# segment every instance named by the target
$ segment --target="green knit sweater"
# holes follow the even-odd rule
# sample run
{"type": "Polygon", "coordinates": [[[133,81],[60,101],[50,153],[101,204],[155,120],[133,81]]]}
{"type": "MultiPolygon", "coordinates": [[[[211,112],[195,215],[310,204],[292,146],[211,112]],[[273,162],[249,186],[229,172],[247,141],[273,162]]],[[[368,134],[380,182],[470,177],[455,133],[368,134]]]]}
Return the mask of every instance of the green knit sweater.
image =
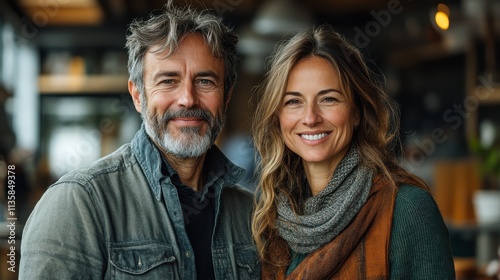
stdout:
{"type": "MultiPolygon", "coordinates": [[[[393,218],[393,223],[390,242],[390,279],[410,279],[435,280],[455,279],[454,264],[449,239],[448,231],[437,206],[431,194],[419,188],[413,186],[403,185],[398,190],[393,218]]],[[[286,274],[291,273],[308,254],[293,254],[294,256],[286,274]]]]}

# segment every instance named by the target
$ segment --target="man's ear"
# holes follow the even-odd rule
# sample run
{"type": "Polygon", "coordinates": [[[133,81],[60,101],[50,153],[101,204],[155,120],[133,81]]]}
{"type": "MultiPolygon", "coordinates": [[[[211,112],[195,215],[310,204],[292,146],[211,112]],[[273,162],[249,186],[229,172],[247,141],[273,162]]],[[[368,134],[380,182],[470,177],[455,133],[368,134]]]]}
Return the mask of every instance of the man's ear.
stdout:
{"type": "Polygon", "coordinates": [[[130,80],[128,80],[128,89],[133,101],[136,111],[140,113],[142,108],[141,103],[140,93],[135,84],[135,83],[130,80]]]}

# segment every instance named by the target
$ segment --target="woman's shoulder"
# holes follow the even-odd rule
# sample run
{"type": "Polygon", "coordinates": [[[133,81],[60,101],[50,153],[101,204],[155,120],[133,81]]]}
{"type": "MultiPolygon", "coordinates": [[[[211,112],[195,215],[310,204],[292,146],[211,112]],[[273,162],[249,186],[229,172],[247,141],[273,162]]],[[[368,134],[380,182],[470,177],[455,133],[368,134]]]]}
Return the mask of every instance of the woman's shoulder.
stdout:
{"type": "Polygon", "coordinates": [[[412,185],[401,185],[398,189],[393,217],[393,224],[391,234],[390,259],[391,265],[391,278],[398,279],[454,279],[454,274],[453,261],[447,227],[442,217],[438,207],[429,191],[412,185]]]}
{"type": "Polygon", "coordinates": [[[437,207],[437,206],[432,195],[428,190],[415,186],[407,184],[399,185],[396,200],[396,209],[401,210],[406,210],[428,208],[426,207],[432,206],[432,208],[437,207]]]}
{"type": "Polygon", "coordinates": [[[425,231],[429,232],[430,227],[437,226],[439,230],[443,230],[444,222],[439,209],[431,193],[427,190],[411,185],[401,185],[398,189],[395,205],[393,219],[393,225],[396,227],[402,227],[408,230],[425,231]]]}

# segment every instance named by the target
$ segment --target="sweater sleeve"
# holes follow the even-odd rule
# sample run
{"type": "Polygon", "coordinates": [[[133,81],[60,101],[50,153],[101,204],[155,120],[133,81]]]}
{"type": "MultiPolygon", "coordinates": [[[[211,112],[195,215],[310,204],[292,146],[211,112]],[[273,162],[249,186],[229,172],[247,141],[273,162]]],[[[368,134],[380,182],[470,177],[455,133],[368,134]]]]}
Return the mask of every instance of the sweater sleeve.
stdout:
{"type": "Polygon", "coordinates": [[[436,279],[455,279],[454,267],[448,231],[437,206],[430,193],[420,188],[405,185],[400,187],[397,195],[393,219],[393,224],[390,242],[390,279],[423,279],[427,280],[436,279]]]}

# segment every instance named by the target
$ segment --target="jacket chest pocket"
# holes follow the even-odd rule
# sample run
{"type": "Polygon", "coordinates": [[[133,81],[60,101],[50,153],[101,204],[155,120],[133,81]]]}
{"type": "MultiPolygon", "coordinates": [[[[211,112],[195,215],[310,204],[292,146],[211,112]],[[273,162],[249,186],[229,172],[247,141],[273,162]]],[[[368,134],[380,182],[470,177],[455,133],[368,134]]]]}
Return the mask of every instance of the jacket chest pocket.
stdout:
{"type": "Polygon", "coordinates": [[[260,279],[260,267],[256,250],[254,246],[248,245],[235,245],[235,257],[237,273],[238,277],[237,279],[241,280],[254,279],[260,279]]]}
{"type": "Polygon", "coordinates": [[[173,248],[169,245],[163,244],[156,242],[126,242],[122,243],[111,243],[109,255],[111,265],[110,269],[111,279],[174,279],[176,274],[175,269],[175,263],[176,259],[173,253],[173,248]]]}

